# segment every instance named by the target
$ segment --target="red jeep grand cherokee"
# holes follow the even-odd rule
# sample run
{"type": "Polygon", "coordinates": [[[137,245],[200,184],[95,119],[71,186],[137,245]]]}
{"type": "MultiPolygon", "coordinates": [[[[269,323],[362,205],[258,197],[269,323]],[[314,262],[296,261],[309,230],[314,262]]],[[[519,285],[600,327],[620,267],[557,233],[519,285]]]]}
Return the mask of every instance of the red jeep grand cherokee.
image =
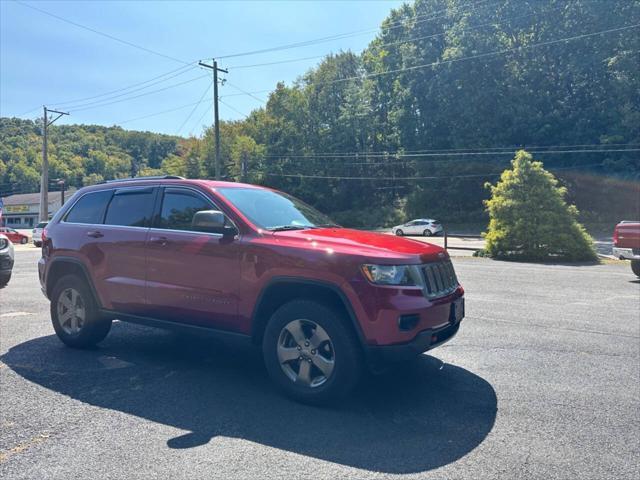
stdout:
{"type": "Polygon", "coordinates": [[[288,395],[302,401],[318,403],[341,397],[355,385],[365,365],[375,369],[389,362],[407,359],[447,341],[456,334],[464,314],[463,292],[446,251],[436,246],[389,235],[340,228],[319,211],[284,193],[247,184],[185,179],[167,176],[118,180],[80,189],[58,212],[44,231],[39,273],[43,291],[51,301],[51,318],[56,333],[67,346],[83,348],[104,340],[114,319],[161,327],[186,328],[239,335],[262,347],[265,364],[274,382],[288,395]]]}

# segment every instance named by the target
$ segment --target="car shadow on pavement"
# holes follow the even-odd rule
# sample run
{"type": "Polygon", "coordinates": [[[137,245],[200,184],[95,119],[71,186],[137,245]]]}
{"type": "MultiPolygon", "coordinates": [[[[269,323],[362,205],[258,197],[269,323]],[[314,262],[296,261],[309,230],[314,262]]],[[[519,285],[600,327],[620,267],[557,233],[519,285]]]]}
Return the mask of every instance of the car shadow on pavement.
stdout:
{"type": "MultiPolygon", "coordinates": [[[[332,408],[311,407],[290,401],[277,393],[268,378],[257,350],[214,340],[182,335],[126,324],[114,323],[111,333],[98,349],[81,351],[65,348],[54,335],[34,339],[13,347],[1,358],[5,364],[27,380],[85,403],[126,413],[190,432],[167,440],[168,448],[181,449],[205,445],[216,436],[241,438],[291,452],[362,469],[388,473],[407,473],[427,471],[456,461],[477,447],[491,431],[496,417],[497,401],[495,391],[487,381],[465,369],[443,363],[435,357],[425,355],[386,374],[367,378],[351,398],[332,408]]],[[[206,448],[216,448],[214,442],[206,448]]]]}

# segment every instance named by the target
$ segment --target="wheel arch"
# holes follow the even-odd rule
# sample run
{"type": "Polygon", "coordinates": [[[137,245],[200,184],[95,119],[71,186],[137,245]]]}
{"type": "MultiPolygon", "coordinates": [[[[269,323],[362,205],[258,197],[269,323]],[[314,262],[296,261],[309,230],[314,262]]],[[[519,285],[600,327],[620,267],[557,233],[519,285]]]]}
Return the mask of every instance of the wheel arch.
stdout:
{"type": "Polygon", "coordinates": [[[57,257],[52,260],[47,272],[46,281],[46,292],[48,299],[51,296],[54,286],[59,279],[66,275],[76,275],[85,280],[91,291],[98,308],[102,307],[99,297],[86,267],[83,262],[76,258],[72,257],[57,257]]]}
{"type": "Polygon", "coordinates": [[[303,279],[295,277],[278,277],[270,280],[260,293],[253,312],[252,319],[251,337],[254,344],[260,345],[267,324],[272,314],[281,306],[291,300],[303,298],[324,303],[335,309],[349,319],[348,322],[362,345],[364,337],[350,302],[338,286],[330,283],[312,279],[303,279]]]}

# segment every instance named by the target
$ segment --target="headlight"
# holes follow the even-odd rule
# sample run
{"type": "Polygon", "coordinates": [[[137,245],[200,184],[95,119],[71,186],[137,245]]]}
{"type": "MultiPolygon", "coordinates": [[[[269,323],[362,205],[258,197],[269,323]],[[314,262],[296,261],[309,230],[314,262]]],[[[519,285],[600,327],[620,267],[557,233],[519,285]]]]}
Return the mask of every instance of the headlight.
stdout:
{"type": "Polygon", "coordinates": [[[8,245],[8,240],[3,238],[0,238],[0,250],[1,250],[5,249],[8,245]]]}
{"type": "Polygon", "coordinates": [[[373,283],[383,285],[412,286],[422,286],[422,280],[416,267],[409,265],[376,265],[364,264],[362,268],[363,273],[368,280],[373,283]]]}

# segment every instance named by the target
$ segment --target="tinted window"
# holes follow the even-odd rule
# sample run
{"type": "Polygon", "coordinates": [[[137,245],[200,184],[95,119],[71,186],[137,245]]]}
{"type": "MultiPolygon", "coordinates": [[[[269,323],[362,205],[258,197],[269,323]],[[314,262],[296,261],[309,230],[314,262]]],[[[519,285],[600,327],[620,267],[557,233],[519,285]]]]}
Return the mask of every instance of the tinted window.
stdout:
{"type": "Polygon", "coordinates": [[[64,221],[71,223],[102,224],[106,206],[113,192],[110,190],[85,194],[71,209],[64,221]]]}
{"type": "Polygon", "coordinates": [[[41,222],[36,225],[36,228],[43,228],[47,226],[48,222],[41,222]]]}
{"type": "Polygon", "coordinates": [[[178,230],[192,230],[192,220],[196,212],[203,210],[211,210],[216,208],[212,204],[199,195],[184,190],[176,189],[167,189],[164,194],[160,218],[158,228],[178,230]]]}
{"type": "Polygon", "coordinates": [[[130,226],[143,227],[148,226],[153,210],[153,201],[154,197],[152,188],[142,190],[126,190],[116,191],[108,207],[104,224],[111,225],[130,226]]]}

